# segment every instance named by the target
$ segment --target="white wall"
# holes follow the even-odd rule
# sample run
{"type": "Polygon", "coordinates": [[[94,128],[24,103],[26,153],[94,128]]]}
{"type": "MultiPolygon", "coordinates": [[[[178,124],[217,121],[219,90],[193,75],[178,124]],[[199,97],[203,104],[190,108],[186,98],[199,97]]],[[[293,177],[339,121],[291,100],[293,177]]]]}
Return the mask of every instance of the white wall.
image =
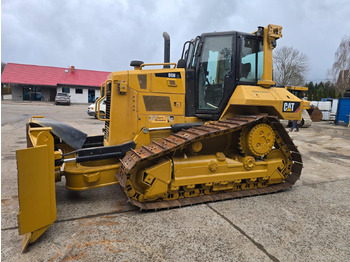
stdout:
{"type": "MultiPolygon", "coordinates": [[[[81,94],[77,94],[76,91],[76,87],[70,87],[71,103],[88,103],[88,90],[94,88],[90,88],[78,87],[83,90],[83,93],[81,94]]],[[[98,97],[99,97],[100,91],[99,89],[95,89],[95,98],[98,97]]],[[[62,87],[58,87],[57,90],[58,93],[62,92],[62,87]]]]}
{"type": "Polygon", "coordinates": [[[95,98],[100,97],[100,89],[97,89],[95,92],[95,98]]]}
{"type": "Polygon", "coordinates": [[[4,94],[3,97],[4,100],[12,100],[12,94],[4,94]]]}
{"type": "Polygon", "coordinates": [[[81,94],[77,94],[76,92],[76,88],[71,88],[70,95],[71,93],[71,103],[88,103],[88,89],[80,88],[84,92],[81,94]]]}
{"type": "Polygon", "coordinates": [[[23,99],[23,94],[22,87],[19,85],[11,85],[12,100],[15,101],[22,101],[23,99]]]}

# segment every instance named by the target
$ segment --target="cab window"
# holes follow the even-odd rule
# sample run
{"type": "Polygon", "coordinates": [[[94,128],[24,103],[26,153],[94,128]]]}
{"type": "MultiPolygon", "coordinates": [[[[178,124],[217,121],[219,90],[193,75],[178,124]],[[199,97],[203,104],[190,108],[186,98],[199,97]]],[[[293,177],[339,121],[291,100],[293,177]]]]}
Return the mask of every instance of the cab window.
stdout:
{"type": "Polygon", "coordinates": [[[232,36],[211,36],[204,39],[203,47],[201,56],[201,60],[199,64],[198,93],[198,110],[209,110],[214,111],[218,109],[224,94],[224,81],[225,77],[231,70],[232,48],[232,36]]]}
{"type": "Polygon", "coordinates": [[[261,79],[263,72],[263,47],[262,40],[246,37],[242,37],[241,47],[241,76],[239,81],[244,82],[257,82],[257,80],[261,79]]]}

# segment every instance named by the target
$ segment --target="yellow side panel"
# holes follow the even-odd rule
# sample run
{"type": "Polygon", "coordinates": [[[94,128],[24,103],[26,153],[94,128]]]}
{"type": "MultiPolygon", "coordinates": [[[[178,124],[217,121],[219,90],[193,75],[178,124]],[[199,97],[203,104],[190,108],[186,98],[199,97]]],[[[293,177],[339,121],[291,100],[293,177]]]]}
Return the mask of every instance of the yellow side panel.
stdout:
{"type": "Polygon", "coordinates": [[[111,97],[110,118],[111,119],[109,129],[109,141],[108,145],[116,145],[124,143],[132,140],[137,133],[138,110],[137,106],[138,94],[136,91],[129,88],[125,95],[121,95],[117,93],[117,88],[113,86],[112,91],[111,97]]]}
{"type": "Polygon", "coordinates": [[[20,209],[18,216],[19,232],[20,235],[32,232],[50,225],[56,220],[55,182],[54,169],[54,163],[52,157],[53,153],[49,151],[47,145],[34,147],[20,150],[17,150],[18,185],[18,190],[20,209]]]}
{"type": "Polygon", "coordinates": [[[221,118],[230,113],[235,113],[234,109],[235,111],[239,110],[238,114],[244,113],[244,110],[248,110],[248,107],[253,108],[261,108],[263,113],[270,113],[265,111],[267,108],[271,108],[278,117],[282,119],[299,120],[301,119],[301,114],[304,103],[302,100],[295,96],[284,88],[279,88],[275,87],[271,88],[265,88],[258,86],[247,86],[239,85],[234,92],[229,101],[221,117],[221,118]],[[293,110],[289,111],[287,110],[289,105],[293,106],[293,110]]]}

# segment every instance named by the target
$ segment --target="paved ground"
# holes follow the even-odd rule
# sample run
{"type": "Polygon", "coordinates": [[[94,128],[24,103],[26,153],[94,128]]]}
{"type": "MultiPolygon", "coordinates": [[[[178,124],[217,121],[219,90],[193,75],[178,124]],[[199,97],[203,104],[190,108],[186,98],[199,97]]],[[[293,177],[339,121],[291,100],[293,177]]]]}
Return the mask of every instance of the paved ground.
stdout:
{"type": "Polygon", "coordinates": [[[15,149],[25,148],[25,124],[31,115],[44,115],[48,118],[63,121],[91,135],[99,135],[104,124],[86,114],[87,105],[56,106],[45,103],[23,103],[3,102],[1,106],[2,124],[1,133],[2,162],[1,169],[2,175],[1,208],[2,212],[1,241],[1,257],[3,261],[196,261],[350,261],[350,128],[335,126],[325,122],[313,123],[313,127],[290,134],[303,156],[304,167],[301,178],[292,189],[278,194],[226,201],[158,212],[140,212],[125,202],[125,198],[118,185],[77,193],[71,192],[64,187],[64,181],[56,184],[58,217],[56,222],[25,254],[20,253],[22,239],[18,235],[16,217],[18,206],[15,149]]]}

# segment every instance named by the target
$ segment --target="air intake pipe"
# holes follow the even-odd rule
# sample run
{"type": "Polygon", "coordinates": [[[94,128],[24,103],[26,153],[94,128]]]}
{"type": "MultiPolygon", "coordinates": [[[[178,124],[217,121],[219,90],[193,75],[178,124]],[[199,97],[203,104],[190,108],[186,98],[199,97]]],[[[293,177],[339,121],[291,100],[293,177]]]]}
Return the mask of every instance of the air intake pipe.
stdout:
{"type": "MultiPolygon", "coordinates": [[[[170,37],[168,33],[167,32],[163,32],[164,42],[164,63],[170,63],[170,37]]],[[[170,68],[170,65],[164,65],[163,68],[170,68]]]]}

